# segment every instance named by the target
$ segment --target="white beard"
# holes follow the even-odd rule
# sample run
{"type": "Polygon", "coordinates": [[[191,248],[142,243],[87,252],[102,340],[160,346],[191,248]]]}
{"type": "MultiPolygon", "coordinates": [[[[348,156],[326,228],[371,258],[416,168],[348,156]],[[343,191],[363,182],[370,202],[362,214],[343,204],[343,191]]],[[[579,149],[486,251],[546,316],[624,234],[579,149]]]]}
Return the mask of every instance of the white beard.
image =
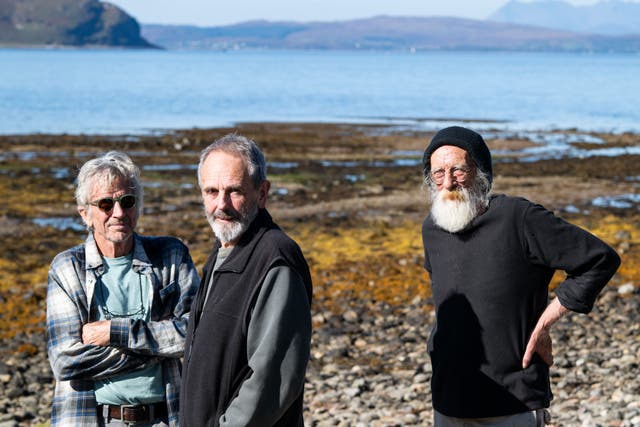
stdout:
{"type": "Polygon", "coordinates": [[[483,175],[478,175],[470,188],[459,188],[455,191],[441,190],[439,192],[431,182],[430,188],[432,204],[431,211],[431,215],[436,225],[451,233],[456,233],[466,228],[472,220],[485,211],[489,204],[489,193],[491,186],[487,178],[483,175]]]}
{"type": "Polygon", "coordinates": [[[478,214],[478,204],[474,197],[472,197],[468,189],[464,188],[454,192],[450,192],[446,190],[442,190],[436,193],[432,200],[431,215],[436,225],[451,233],[456,233],[464,229],[478,214]]]}

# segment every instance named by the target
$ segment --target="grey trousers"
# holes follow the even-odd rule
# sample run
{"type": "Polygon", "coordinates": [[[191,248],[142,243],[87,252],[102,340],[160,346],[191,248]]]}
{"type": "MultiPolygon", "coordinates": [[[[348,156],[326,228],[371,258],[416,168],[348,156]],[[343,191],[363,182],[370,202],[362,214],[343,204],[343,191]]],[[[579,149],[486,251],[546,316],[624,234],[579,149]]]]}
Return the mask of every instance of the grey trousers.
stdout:
{"type": "Polygon", "coordinates": [[[486,418],[468,419],[449,417],[434,411],[434,426],[437,427],[544,427],[546,420],[549,416],[543,408],[538,410],[506,416],[486,418]]]}

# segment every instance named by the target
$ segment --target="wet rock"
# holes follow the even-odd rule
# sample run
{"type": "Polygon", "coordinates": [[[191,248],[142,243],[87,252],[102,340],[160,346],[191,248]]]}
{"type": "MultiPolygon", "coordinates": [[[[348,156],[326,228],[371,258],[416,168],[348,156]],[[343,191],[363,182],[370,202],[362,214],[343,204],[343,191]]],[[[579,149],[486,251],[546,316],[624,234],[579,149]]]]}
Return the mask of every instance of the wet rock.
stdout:
{"type": "Polygon", "coordinates": [[[622,295],[626,295],[631,294],[635,291],[636,288],[633,283],[628,283],[621,285],[618,289],[618,293],[622,295]]]}

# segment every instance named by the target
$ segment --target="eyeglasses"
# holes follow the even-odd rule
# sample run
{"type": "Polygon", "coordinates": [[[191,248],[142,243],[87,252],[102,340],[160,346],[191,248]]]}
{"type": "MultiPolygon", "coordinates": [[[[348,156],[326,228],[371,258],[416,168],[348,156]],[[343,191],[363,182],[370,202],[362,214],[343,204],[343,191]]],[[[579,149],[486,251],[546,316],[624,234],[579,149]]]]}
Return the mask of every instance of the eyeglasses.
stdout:
{"type": "Polygon", "coordinates": [[[143,300],[142,287],[142,278],[139,273],[139,286],[140,304],[137,310],[132,312],[122,313],[115,313],[109,310],[107,306],[106,301],[104,294],[103,287],[104,285],[101,280],[96,287],[99,294],[100,308],[102,312],[105,319],[110,320],[116,318],[139,318],[140,316],[145,314],[145,308],[143,300]]]}
{"type": "MultiPolygon", "coordinates": [[[[471,168],[467,166],[461,166],[459,167],[453,167],[448,170],[453,176],[457,182],[461,182],[466,180],[468,176],[471,171],[471,168]]],[[[441,184],[444,180],[447,171],[444,169],[431,170],[430,174],[433,181],[437,184],[441,184]]]]}
{"type": "Polygon", "coordinates": [[[136,204],[136,196],[132,194],[126,194],[116,198],[109,197],[96,200],[89,204],[95,206],[101,210],[106,213],[110,212],[114,207],[116,202],[118,202],[122,209],[129,209],[133,208],[136,204]]]}
{"type": "Polygon", "coordinates": [[[106,304],[101,306],[103,312],[106,320],[110,320],[116,318],[136,318],[145,313],[145,309],[143,305],[142,300],[139,307],[135,312],[127,313],[114,313],[108,310],[106,304]]]}

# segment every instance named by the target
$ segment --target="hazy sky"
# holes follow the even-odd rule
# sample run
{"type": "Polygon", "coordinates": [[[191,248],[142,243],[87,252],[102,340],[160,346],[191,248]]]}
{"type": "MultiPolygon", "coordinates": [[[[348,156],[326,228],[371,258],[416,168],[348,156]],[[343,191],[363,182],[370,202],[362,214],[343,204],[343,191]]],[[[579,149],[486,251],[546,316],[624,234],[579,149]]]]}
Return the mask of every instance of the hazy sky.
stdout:
{"type": "MultiPolygon", "coordinates": [[[[453,16],[480,19],[484,19],[508,1],[506,0],[221,0],[108,0],[120,7],[143,23],[186,24],[205,26],[225,25],[255,19],[309,21],[321,21],[363,18],[379,15],[408,16],[453,16]]],[[[576,5],[593,4],[596,0],[565,0],[576,5]]]]}

